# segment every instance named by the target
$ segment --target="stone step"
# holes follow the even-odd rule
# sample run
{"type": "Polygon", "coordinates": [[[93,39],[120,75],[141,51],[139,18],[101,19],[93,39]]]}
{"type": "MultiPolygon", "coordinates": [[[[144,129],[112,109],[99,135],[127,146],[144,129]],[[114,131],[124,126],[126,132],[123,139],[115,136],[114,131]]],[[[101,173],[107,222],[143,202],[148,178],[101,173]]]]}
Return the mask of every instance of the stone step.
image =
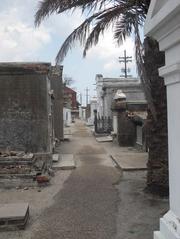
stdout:
{"type": "Polygon", "coordinates": [[[54,162],[58,162],[59,160],[59,154],[53,154],[52,157],[52,161],[54,162]]]}
{"type": "Polygon", "coordinates": [[[36,176],[38,172],[33,172],[29,173],[25,174],[26,173],[22,174],[24,173],[15,174],[11,173],[13,174],[6,174],[8,173],[2,174],[0,174],[0,179],[7,178],[9,179],[14,178],[30,179],[34,179],[36,176]]]}
{"type": "Polygon", "coordinates": [[[126,153],[122,154],[124,153],[116,154],[112,154],[111,157],[113,161],[116,165],[116,166],[120,168],[124,171],[142,170],[147,170],[148,155],[147,153],[135,152],[128,153],[126,152],[126,153]]]}
{"type": "Polygon", "coordinates": [[[112,142],[113,140],[112,136],[104,136],[100,137],[96,137],[96,141],[101,143],[106,142],[112,142]]]}
{"type": "Polygon", "coordinates": [[[64,128],[64,135],[72,135],[71,129],[64,128]]]}
{"type": "Polygon", "coordinates": [[[12,160],[10,159],[17,160],[22,160],[26,161],[31,160],[34,158],[34,154],[30,153],[29,154],[19,155],[12,156],[10,155],[4,156],[2,155],[0,156],[0,160],[12,160]]]}
{"type": "Polygon", "coordinates": [[[6,157],[0,156],[0,166],[3,165],[32,165],[35,161],[37,159],[35,159],[33,154],[26,154],[22,156],[8,156],[6,157]]]}
{"type": "Polygon", "coordinates": [[[76,167],[76,166],[73,154],[61,154],[60,157],[60,161],[58,163],[54,163],[53,165],[53,169],[69,170],[75,169],[76,167]]]}
{"type": "Polygon", "coordinates": [[[0,204],[0,230],[11,230],[24,229],[29,218],[29,207],[28,203],[14,203],[10,204],[0,204]]]}
{"type": "Polygon", "coordinates": [[[31,177],[26,177],[24,178],[20,177],[16,177],[10,178],[6,177],[2,178],[0,176],[0,188],[7,189],[21,188],[30,187],[37,187],[38,185],[36,180],[35,179],[36,177],[32,178],[34,177],[29,178],[31,177]]]}
{"type": "Polygon", "coordinates": [[[70,141],[72,139],[72,135],[70,135],[66,134],[68,135],[64,134],[64,141],[70,141]]]}
{"type": "Polygon", "coordinates": [[[155,231],[154,234],[154,239],[165,239],[165,238],[160,231],[155,231]]]}
{"type": "Polygon", "coordinates": [[[0,167],[3,165],[32,165],[34,162],[34,160],[29,161],[17,160],[0,160],[0,167]]]}

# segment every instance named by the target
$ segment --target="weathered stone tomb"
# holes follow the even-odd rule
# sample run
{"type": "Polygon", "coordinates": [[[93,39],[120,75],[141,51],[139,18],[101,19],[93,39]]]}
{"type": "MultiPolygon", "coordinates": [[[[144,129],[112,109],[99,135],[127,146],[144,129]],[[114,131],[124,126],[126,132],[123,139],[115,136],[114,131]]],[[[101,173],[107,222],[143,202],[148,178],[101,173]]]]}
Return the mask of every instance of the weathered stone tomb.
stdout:
{"type": "Polygon", "coordinates": [[[32,152],[44,152],[46,153],[51,152],[52,148],[53,133],[52,126],[51,103],[50,88],[50,80],[48,76],[52,66],[48,63],[1,63],[0,66],[0,138],[0,151],[9,150],[32,152]]]}

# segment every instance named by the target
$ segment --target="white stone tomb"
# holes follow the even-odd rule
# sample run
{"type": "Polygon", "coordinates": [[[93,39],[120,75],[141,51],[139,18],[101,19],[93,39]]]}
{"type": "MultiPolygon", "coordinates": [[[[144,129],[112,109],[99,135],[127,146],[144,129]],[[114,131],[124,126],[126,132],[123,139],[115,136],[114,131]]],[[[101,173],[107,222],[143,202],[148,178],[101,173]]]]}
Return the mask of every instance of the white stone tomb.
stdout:
{"type": "Polygon", "coordinates": [[[165,51],[165,66],[159,69],[160,76],[164,77],[164,80],[167,87],[168,114],[168,118],[169,162],[169,176],[170,198],[170,208],[168,212],[160,219],[160,231],[154,233],[154,239],[175,239],[180,238],[180,168],[180,0],[152,0],[149,10],[145,26],[145,35],[153,37],[155,39],[159,42],[160,50],[165,51]]]}

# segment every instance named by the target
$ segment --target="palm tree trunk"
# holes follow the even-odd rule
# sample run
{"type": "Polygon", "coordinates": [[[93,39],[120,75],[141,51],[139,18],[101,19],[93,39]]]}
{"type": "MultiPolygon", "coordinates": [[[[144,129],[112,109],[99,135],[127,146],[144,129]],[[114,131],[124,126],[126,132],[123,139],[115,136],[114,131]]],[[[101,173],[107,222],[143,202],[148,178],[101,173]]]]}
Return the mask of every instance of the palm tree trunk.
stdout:
{"type": "Polygon", "coordinates": [[[153,113],[149,108],[148,113],[148,117],[146,126],[147,132],[147,138],[149,150],[148,170],[147,175],[147,189],[150,191],[155,193],[168,194],[168,144],[167,121],[167,110],[166,89],[163,78],[159,76],[158,72],[158,68],[165,64],[165,57],[164,52],[160,52],[158,44],[153,38],[147,37],[144,42],[144,66],[148,83],[149,85],[152,102],[151,102],[154,106],[156,117],[154,117],[153,113]]]}

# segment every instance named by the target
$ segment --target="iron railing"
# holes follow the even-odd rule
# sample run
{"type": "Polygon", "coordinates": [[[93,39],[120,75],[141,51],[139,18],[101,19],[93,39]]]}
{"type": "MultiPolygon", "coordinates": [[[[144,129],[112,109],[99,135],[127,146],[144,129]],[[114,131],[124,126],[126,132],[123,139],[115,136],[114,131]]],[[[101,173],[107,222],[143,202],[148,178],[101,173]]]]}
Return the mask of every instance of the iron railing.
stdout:
{"type": "Polygon", "coordinates": [[[95,116],[95,122],[94,120],[95,128],[95,132],[98,133],[111,133],[113,127],[112,126],[112,119],[109,117],[99,117],[95,116]]]}

